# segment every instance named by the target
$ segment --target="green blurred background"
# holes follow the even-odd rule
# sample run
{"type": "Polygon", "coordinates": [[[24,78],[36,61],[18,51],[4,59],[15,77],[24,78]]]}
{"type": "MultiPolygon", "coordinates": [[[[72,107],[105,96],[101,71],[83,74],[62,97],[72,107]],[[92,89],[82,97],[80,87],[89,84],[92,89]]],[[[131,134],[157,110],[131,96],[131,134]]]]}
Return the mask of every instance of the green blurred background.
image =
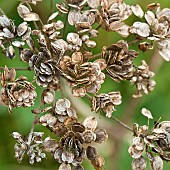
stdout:
{"type": "MultiPolygon", "coordinates": [[[[146,53],[140,52],[139,57],[135,60],[135,64],[139,65],[141,60],[144,59],[150,64],[151,70],[156,72],[155,80],[157,84],[153,92],[139,99],[134,99],[131,97],[135,90],[128,82],[122,82],[118,84],[107,78],[105,82],[102,86],[101,92],[108,92],[118,90],[120,91],[123,97],[123,103],[117,107],[117,111],[113,114],[131,127],[135,121],[140,125],[147,124],[147,119],[140,114],[141,107],[145,107],[151,111],[154,117],[154,120],[150,122],[151,127],[153,126],[153,122],[162,117],[162,120],[170,120],[170,63],[163,61],[155,49],[146,53]]],[[[21,109],[23,108],[13,109],[13,114],[9,114],[7,107],[0,105],[0,170],[57,170],[58,164],[49,153],[47,159],[42,161],[42,163],[36,163],[32,166],[28,164],[28,160],[26,156],[21,164],[19,166],[14,157],[14,151],[13,147],[16,141],[10,135],[13,131],[17,131],[23,134],[27,135],[30,130],[33,117],[31,110],[33,108],[21,109]]],[[[130,170],[132,160],[127,151],[132,139],[132,134],[112,120],[106,118],[101,115],[98,115],[90,112],[88,101],[85,100],[75,99],[71,96],[67,87],[65,87],[65,94],[71,99],[73,106],[79,105],[78,111],[82,118],[91,114],[95,115],[99,120],[99,126],[104,127],[109,131],[109,140],[99,146],[97,145],[100,154],[104,156],[106,161],[104,169],[107,170],[130,170]]],[[[19,1],[15,0],[0,0],[0,6],[4,11],[8,17],[15,21],[16,26],[23,21],[17,14],[16,9],[19,1]]],[[[96,38],[97,46],[93,51],[95,55],[100,52],[103,45],[108,45],[116,42],[122,38],[118,35],[114,33],[107,33],[100,28],[100,35],[96,38]]],[[[46,20],[50,15],[50,0],[43,0],[43,3],[39,3],[36,7],[32,7],[41,17],[44,24],[46,20]]],[[[18,56],[11,61],[10,59],[6,59],[4,55],[0,55],[0,66],[6,65],[9,67],[27,67],[27,65],[19,60],[18,56]]],[[[159,2],[163,8],[170,7],[169,0],[154,1],[154,0],[146,1],[148,0],[126,0],[126,4],[140,4],[145,11],[147,3],[159,2]]],[[[18,71],[16,76],[25,75],[31,81],[33,77],[33,73],[28,71],[18,71]]],[[[45,131],[46,136],[50,135],[49,131],[40,126],[36,126],[35,131],[45,131]]],[[[84,161],[84,166],[86,170],[91,170],[93,168],[88,161],[84,161]]],[[[126,23],[131,24],[138,19],[132,16],[126,23]]],[[[170,170],[170,163],[164,162],[164,170],[170,170]]],[[[128,42],[133,40],[134,36],[131,36],[126,39],[128,42]]],[[[138,51],[137,44],[130,47],[138,51]]],[[[73,29],[67,26],[67,32],[73,29]]],[[[38,88],[37,89],[38,94],[43,90],[38,88]]],[[[55,4],[61,1],[55,0],[55,4]]],[[[34,107],[37,107],[39,100],[34,107]]],[[[58,94],[58,98],[60,98],[60,94],[58,94]]],[[[41,97],[38,95],[38,100],[41,97]]],[[[148,164],[148,170],[150,169],[148,164]]]]}

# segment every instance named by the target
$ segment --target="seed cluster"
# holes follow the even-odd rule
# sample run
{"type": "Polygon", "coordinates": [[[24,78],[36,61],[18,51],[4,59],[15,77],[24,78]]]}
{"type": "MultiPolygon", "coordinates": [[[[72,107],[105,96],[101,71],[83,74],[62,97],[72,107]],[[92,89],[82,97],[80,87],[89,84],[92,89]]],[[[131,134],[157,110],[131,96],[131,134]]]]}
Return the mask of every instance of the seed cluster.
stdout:
{"type": "MultiPolygon", "coordinates": [[[[34,102],[38,95],[35,90],[35,85],[42,89],[40,106],[31,112],[35,114],[35,118],[31,131],[28,136],[24,138],[19,132],[13,132],[12,136],[18,141],[14,148],[16,161],[20,162],[24,159],[24,154],[28,154],[30,165],[40,161],[47,156],[44,152],[50,152],[60,165],[59,170],[83,170],[82,162],[87,157],[96,170],[100,170],[104,169],[104,158],[100,156],[94,144],[99,144],[107,140],[108,135],[105,129],[97,128],[98,123],[95,117],[89,116],[82,121],[78,120],[81,115],[71,104],[73,97],[85,97],[91,101],[91,111],[104,113],[108,118],[112,118],[116,108],[122,103],[123,97],[120,91],[114,91],[106,93],[100,91],[102,86],[105,82],[106,76],[111,79],[113,84],[119,83],[122,81],[127,81],[136,87],[136,93],[131,97],[138,98],[148,94],[154,90],[156,84],[155,80],[153,80],[155,73],[151,71],[146,61],[141,60],[142,65],[136,66],[135,61],[141,51],[146,52],[153,49],[155,44],[159,53],[166,61],[170,61],[170,9],[166,8],[162,9],[158,3],[149,4],[145,11],[138,4],[134,5],[128,5],[122,0],[66,0],[56,4],[55,8],[45,23],[43,23],[40,16],[32,10],[32,6],[42,2],[44,0],[22,0],[17,7],[17,11],[23,22],[18,25],[4,14],[0,16],[0,47],[7,58],[14,59],[18,53],[20,59],[28,65],[27,70],[32,71],[34,75],[33,81],[29,82],[25,76],[16,77],[16,70],[14,68],[10,69],[6,66],[3,68],[4,72],[0,73],[0,101],[9,108],[10,113],[13,108],[22,107],[29,107],[34,105],[34,102]],[[94,54],[95,48],[98,47],[97,40],[101,28],[106,32],[114,32],[119,34],[124,39],[109,45],[103,45],[100,49],[100,54],[94,54]],[[51,131],[56,138],[46,137],[44,140],[44,132],[34,132],[34,125],[40,124],[51,131]],[[64,97],[65,91],[63,86],[69,86],[73,95],[68,99],[64,97]],[[126,20],[133,15],[140,21],[136,21],[128,26],[126,20]],[[127,42],[125,38],[131,35],[135,38],[133,42],[127,42]],[[134,43],[137,43],[139,49],[132,49],[134,43]],[[58,90],[63,95],[62,98],[58,98],[58,90]],[[66,29],[69,24],[70,29],[66,29]]],[[[170,161],[170,121],[164,121],[156,123],[152,130],[148,130],[148,125],[140,126],[136,123],[133,128],[134,138],[131,146],[129,149],[129,155],[133,158],[132,165],[133,170],[146,170],[146,161],[143,155],[145,151],[153,170],[163,170],[163,160],[170,161]]],[[[153,118],[149,110],[143,108],[141,113],[149,119],[153,118]]]]}

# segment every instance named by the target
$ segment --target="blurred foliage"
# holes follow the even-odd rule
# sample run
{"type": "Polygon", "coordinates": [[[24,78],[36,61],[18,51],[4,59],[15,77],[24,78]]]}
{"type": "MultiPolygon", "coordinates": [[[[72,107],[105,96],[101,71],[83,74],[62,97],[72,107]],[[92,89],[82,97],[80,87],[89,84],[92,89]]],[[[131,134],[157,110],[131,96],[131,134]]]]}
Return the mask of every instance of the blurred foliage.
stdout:
{"type": "MultiPolygon", "coordinates": [[[[126,82],[116,83],[111,80],[107,77],[105,82],[102,86],[101,92],[107,92],[116,90],[120,90],[123,96],[123,104],[117,107],[117,112],[114,113],[116,117],[125,119],[129,117],[128,113],[126,112],[127,108],[133,115],[130,121],[130,127],[135,122],[142,125],[147,123],[147,119],[143,117],[140,113],[141,108],[145,107],[151,111],[154,117],[154,121],[155,121],[162,117],[162,120],[170,120],[170,88],[169,90],[170,78],[169,74],[170,72],[170,63],[163,61],[157,61],[156,62],[157,58],[153,59],[156,55],[158,55],[156,51],[152,51],[145,53],[141,52],[138,58],[135,62],[139,65],[141,60],[145,58],[148,62],[152,60],[153,64],[157,62],[162,62],[161,66],[156,69],[156,74],[155,79],[157,83],[156,87],[152,93],[140,99],[133,100],[131,96],[134,90],[134,89],[130,84],[126,82]],[[138,102],[138,106],[133,109],[129,108],[129,101],[133,101],[138,102]]],[[[14,157],[14,152],[13,148],[15,141],[10,135],[13,131],[17,131],[23,134],[28,134],[30,130],[33,117],[31,110],[32,108],[25,109],[21,108],[13,109],[13,113],[11,114],[8,113],[7,107],[0,105],[0,126],[1,130],[0,143],[0,169],[3,170],[15,169],[20,170],[56,170],[58,166],[57,162],[54,160],[50,154],[47,155],[47,159],[42,161],[39,165],[37,162],[34,166],[28,165],[28,160],[26,156],[21,165],[18,165],[14,157]]],[[[121,139],[120,148],[116,148],[114,145],[114,141],[110,139],[106,144],[102,144],[100,150],[100,154],[105,156],[106,161],[105,170],[131,170],[131,159],[127,151],[129,146],[132,139],[132,134],[127,132],[122,140],[121,139]],[[113,158],[112,152],[117,155],[113,158]],[[113,163],[117,162],[116,165],[113,163]],[[112,160],[115,158],[117,160],[112,160]]],[[[103,45],[109,45],[116,42],[122,38],[118,35],[112,32],[108,33],[100,29],[100,35],[96,38],[97,44],[97,48],[94,49],[94,54],[100,52],[103,45]]],[[[0,6],[5,12],[8,17],[15,21],[16,25],[23,21],[18,15],[16,11],[17,5],[19,2],[16,0],[0,0],[0,6]]],[[[43,3],[39,3],[36,7],[32,7],[41,17],[44,23],[50,15],[50,0],[43,0],[43,3]]],[[[148,3],[156,2],[160,3],[162,7],[170,7],[170,4],[168,0],[149,0],[151,1],[143,0],[124,0],[128,4],[140,4],[143,8],[145,10],[148,3]]],[[[6,65],[9,67],[27,67],[27,64],[20,61],[17,57],[11,61],[10,59],[5,58],[5,56],[1,54],[0,59],[0,66],[6,65]]],[[[17,76],[21,75],[25,75],[31,81],[33,77],[33,73],[28,71],[18,71],[17,76]]],[[[45,131],[47,135],[51,133],[41,126],[37,126],[35,131],[45,131]]],[[[87,160],[84,164],[85,169],[92,169],[92,167],[87,160]]],[[[165,162],[164,165],[164,170],[170,170],[170,164],[165,162]]],[[[127,21],[130,25],[138,18],[132,17],[127,21]]],[[[135,38],[131,36],[127,38],[127,41],[131,41],[135,38]]],[[[138,51],[137,45],[133,45],[132,48],[138,51]]],[[[68,26],[66,32],[69,32],[72,28],[68,26]]],[[[40,93],[41,89],[37,87],[37,92],[40,93]]],[[[59,0],[55,0],[55,3],[61,2],[59,0]]],[[[37,107],[39,101],[37,101],[35,108],[37,107]]],[[[60,94],[58,94],[58,98],[60,98],[60,94]]],[[[38,100],[40,100],[40,96],[38,96],[38,100]]],[[[150,124],[153,125],[153,120],[150,124]]],[[[113,121],[112,119],[107,121],[113,121]]],[[[116,134],[119,135],[119,132],[116,134]]]]}

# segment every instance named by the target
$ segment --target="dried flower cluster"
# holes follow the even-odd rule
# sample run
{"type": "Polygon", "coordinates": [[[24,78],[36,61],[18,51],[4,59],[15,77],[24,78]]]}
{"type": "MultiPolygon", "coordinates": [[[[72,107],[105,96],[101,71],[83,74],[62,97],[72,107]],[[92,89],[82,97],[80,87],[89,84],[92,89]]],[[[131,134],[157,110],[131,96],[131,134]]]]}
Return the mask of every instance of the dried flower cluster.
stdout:
{"type": "MultiPolygon", "coordinates": [[[[122,96],[120,91],[115,91],[107,93],[99,93],[106,76],[112,79],[114,84],[123,81],[127,81],[136,87],[137,92],[132,97],[138,98],[153,91],[156,83],[152,78],[156,75],[150,69],[146,61],[142,60],[142,65],[136,67],[134,61],[142,50],[144,52],[152,50],[155,42],[160,55],[168,62],[170,59],[170,8],[161,9],[160,4],[156,3],[148,5],[145,12],[138,4],[134,5],[128,5],[122,0],[68,0],[56,5],[56,9],[50,15],[46,23],[43,23],[40,16],[30,8],[43,0],[22,0],[17,7],[17,12],[24,21],[17,26],[13,20],[8,18],[4,13],[0,17],[0,47],[7,58],[13,59],[16,55],[16,49],[19,53],[19,58],[28,64],[26,70],[34,72],[34,77],[32,82],[28,82],[27,78],[23,75],[16,79],[16,70],[14,68],[10,69],[6,66],[3,68],[4,72],[0,73],[0,83],[2,87],[0,91],[0,101],[9,108],[9,112],[12,112],[12,108],[33,106],[37,95],[33,83],[39,86],[43,89],[41,96],[41,102],[39,108],[31,110],[35,115],[35,119],[30,134],[25,138],[18,132],[13,132],[12,135],[17,141],[15,148],[15,157],[19,163],[22,161],[25,153],[29,156],[29,161],[31,165],[35,162],[41,162],[46,156],[45,152],[50,152],[53,156],[60,164],[59,170],[83,170],[82,162],[87,157],[96,170],[102,170],[104,167],[104,158],[97,153],[94,143],[103,143],[108,137],[106,130],[97,127],[97,120],[93,116],[88,117],[82,122],[79,121],[80,114],[77,114],[76,108],[71,107],[71,100],[64,97],[57,99],[56,92],[60,91],[64,92],[63,87],[67,83],[71,89],[72,93],[74,97],[85,97],[91,100],[91,111],[105,113],[108,118],[112,118],[112,113],[116,111],[116,106],[122,104],[122,96]],[[94,54],[93,50],[97,45],[96,39],[99,33],[99,27],[109,32],[115,32],[125,38],[131,35],[136,36],[134,42],[138,44],[139,50],[137,51],[131,49],[132,42],[128,42],[124,40],[120,40],[108,46],[103,45],[99,55],[94,54]],[[56,136],[55,140],[50,137],[43,138],[44,132],[34,132],[34,125],[40,124],[50,130],[56,136]],[[129,26],[124,22],[133,15],[140,19],[129,26]],[[75,29],[70,32],[66,31],[67,24],[75,29]],[[61,20],[59,16],[64,16],[61,20]],[[31,23],[29,22],[34,22],[34,27],[31,23]]],[[[129,149],[129,153],[133,159],[132,166],[133,170],[146,170],[146,161],[142,154],[145,152],[150,161],[153,170],[159,170],[163,169],[163,160],[170,161],[170,121],[164,121],[156,124],[152,130],[148,130],[148,125],[140,126],[136,123],[133,129],[134,133],[134,137],[132,145],[129,149]]],[[[150,119],[154,118],[147,109],[142,109],[142,114],[150,119]]]]}
{"type": "MultiPolygon", "coordinates": [[[[163,170],[163,160],[169,161],[170,159],[170,133],[169,128],[170,130],[170,121],[165,121],[161,122],[157,122],[152,130],[149,130],[149,128],[147,125],[139,126],[138,124],[134,124],[133,128],[134,132],[134,138],[132,144],[128,150],[130,155],[133,159],[132,164],[132,169],[134,170],[139,169],[143,170],[146,169],[146,161],[143,155],[144,152],[146,152],[146,157],[149,159],[151,167],[154,170],[163,170]]],[[[142,110],[142,114],[150,119],[154,119],[153,118],[150,111],[144,108],[142,110]]]]}

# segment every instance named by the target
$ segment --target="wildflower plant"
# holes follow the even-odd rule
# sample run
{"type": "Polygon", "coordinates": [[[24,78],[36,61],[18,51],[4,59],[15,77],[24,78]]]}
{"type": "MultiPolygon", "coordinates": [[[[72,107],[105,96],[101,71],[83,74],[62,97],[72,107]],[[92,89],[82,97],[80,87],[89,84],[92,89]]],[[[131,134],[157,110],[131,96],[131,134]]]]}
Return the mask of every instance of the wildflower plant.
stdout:
{"type": "MultiPolygon", "coordinates": [[[[149,51],[156,47],[160,55],[166,61],[170,61],[170,8],[161,8],[159,3],[148,4],[147,8],[143,9],[138,4],[130,5],[126,4],[123,0],[65,0],[52,6],[52,12],[45,24],[42,22],[41,17],[31,8],[39,3],[43,3],[43,0],[22,0],[18,3],[17,12],[23,21],[18,25],[1,10],[0,23],[0,47],[3,54],[12,61],[17,56],[20,60],[27,63],[28,68],[8,68],[8,66],[1,67],[0,80],[1,87],[0,98],[1,103],[7,107],[10,113],[13,108],[24,107],[33,107],[32,112],[35,116],[30,133],[25,137],[18,132],[13,132],[12,136],[17,142],[14,147],[15,157],[20,164],[24,158],[24,154],[28,156],[30,165],[41,161],[49,156],[45,153],[51,153],[56,161],[60,164],[59,170],[83,170],[83,161],[87,158],[96,170],[100,170],[104,169],[104,159],[101,154],[97,151],[96,144],[100,144],[106,141],[109,137],[107,131],[100,127],[96,118],[100,113],[108,118],[113,119],[132,132],[134,138],[130,147],[127,153],[133,158],[132,165],[133,170],[146,170],[146,158],[150,161],[151,170],[163,170],[163,161],[170,161],[170,121],[157,121],[153,127],[149,124],[149,120],[153,118],[151,112],[143,107],[142,114],[148,118],[148,124],[146,125],[141,125],[134,123],[132,129],[119,120],[113,115],[117,107],[121,107],[122,98],[122,91],[100,92],[101,87],[105,82],[106,75],[113,80],[113,84],[118,84],[122,81],[126,81],[133,85],[136,91],[133,95],[134,98],[139,98],[152,92],[156,84],[154,77],[155,73],[150,70],[149,66],[145,60],[141,59],[141,65],[135,65],[134,59],[139,57],[139,53],[149,51]],[[101,47],[100,54],[94,54],[94,50],[98,45],[95,40],[100,33],[99,29],[103,29],[107,32],[114,32],[118,34],[123,38],[116,43],[101,47]],[[91,104],[89,106],[93,112],[96,112],[96,116],[88,116],[84,120],[80,120],[81,113],[78,113],[78,109],[73,106],[70,98],[83,98],[88,98],[91,104]],[[16,71],[25,70],[33,72],[34,76],[31,82],[23,75],[16,77],[16,71]],[[51,131],[53,137],[48,136],[43,132],[36,132],[34,127],[38,124],[51,131]],[[39,86],[42,90],[40,104],[38,108],[34,108],[34,103],[37,99],[37,94],[35,86],[39,86]],[[73,96],[69,98],[64,96],[65,92],[64,85],[69,86],[73,96]],[[138,20],[131,25],[126,24],[126,20],[132,16],[136,16],[138,20]],[[136,38],[133,42],[127,42],[127,36],[132,35],[136,38]],[[73,29],[71,32],[66,32],[66,27],[68,23],[73,29]],[[134,43],[138,43],[138,50],[132,49],[134,43]],[[58,99],[57,92],[61,91],[62,97],[58,99]],[[61,15],[65,20],[59,19],[61,15]]],[[[54,5],[53,0],[50,3],[54,5]]]]}

